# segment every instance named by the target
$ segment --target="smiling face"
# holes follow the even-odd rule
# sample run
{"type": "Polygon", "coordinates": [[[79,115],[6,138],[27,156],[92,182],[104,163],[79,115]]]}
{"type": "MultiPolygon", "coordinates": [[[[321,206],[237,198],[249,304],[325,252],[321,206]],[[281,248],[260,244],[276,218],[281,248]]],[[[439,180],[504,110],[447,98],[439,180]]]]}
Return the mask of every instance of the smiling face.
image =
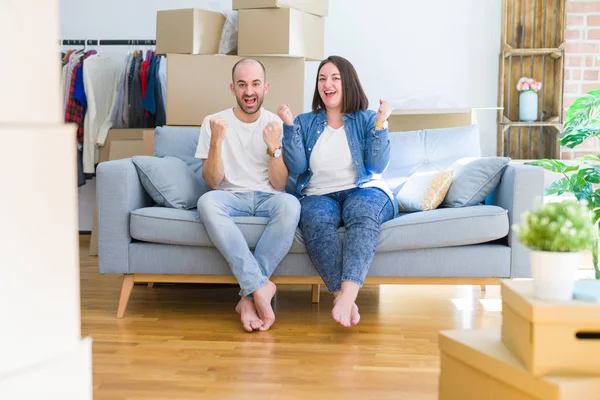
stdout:
{"type": "Polygon", "coordinates": [[[343,96],[342,79],[339,68],[330,61],[322,66],[318,73],[318,91],[322,101],[324,104],[327,110],[342,109],[343,96]]]}
{"type": "Polygon", "coordinates": [[[265,82],[265,74],[260,64],[253,60],[245,60],[236,66],[233,76],[233,81],[231,85],[231,91],[235,96],[239,107],[245,114],[254,114],[260,110],[264,100],[264,95],[268,92],[269,84],[265,82]]]}

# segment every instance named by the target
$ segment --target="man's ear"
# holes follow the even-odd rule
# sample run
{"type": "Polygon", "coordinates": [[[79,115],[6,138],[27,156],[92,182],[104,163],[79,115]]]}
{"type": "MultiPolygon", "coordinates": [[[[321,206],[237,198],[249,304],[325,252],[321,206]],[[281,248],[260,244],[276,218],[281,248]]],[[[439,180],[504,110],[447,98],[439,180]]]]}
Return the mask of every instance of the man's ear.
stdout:
{"type": "Polygon", "coordinates": [[[269,82],[265,82],[265,93],[267,93],[268,92],[270,88],[270,84],[269,82]]]}
{"type": "Polygon", "coordinates": [[[230,90],[232,94],[235,94],[234,85],[233,83],[234,82],[230,83],[230,90]]]}

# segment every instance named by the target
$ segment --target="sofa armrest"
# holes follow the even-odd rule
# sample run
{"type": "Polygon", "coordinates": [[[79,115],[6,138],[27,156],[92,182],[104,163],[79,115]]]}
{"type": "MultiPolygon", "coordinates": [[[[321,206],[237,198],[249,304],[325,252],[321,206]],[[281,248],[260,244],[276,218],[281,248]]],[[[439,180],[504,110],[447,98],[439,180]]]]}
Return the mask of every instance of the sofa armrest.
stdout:
{"type": "Polygon", "coordinates": [[[513,233],[512,225],[520,223],[522,214],[532,208],[536,198],[543,199],[544,183],[544,170],[539,167],[511,163],[507,167],[504,172],[500,182],[492,196],[491,203],[501,207],[508,211],[509,224],[508,244],[511,248],[511,267],[510,278],[521,278],[530,277],[529,249],[522,245],[519,241],[516,234],[513,233]]]}
{"type": "Polygon", "coordinates": [[[130,230],[130,212],[139,208],[150,206],[152,201],[140,182],[135,166],[130,159],[124,159],[99,163],[97,170],[97,201],[98,223],[98,244],[99,270],[101,274],[110,273],[129,274],[129,265],[128,252],[131,241],[130,230]]]}

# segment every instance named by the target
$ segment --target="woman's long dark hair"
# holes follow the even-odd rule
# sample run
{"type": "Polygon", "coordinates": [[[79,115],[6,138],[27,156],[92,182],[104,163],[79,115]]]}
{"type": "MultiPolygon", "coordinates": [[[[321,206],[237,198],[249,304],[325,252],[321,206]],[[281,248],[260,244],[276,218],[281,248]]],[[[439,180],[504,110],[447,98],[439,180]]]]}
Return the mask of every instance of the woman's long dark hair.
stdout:
{"type": "Polygon", "coordinates": [[[321,62],[318,69],[315,88],[312,105],[312,109],[314,113],[318,113],[325,108],[318,89],[319,77],[320,70],[325,64],[330,63],[334,64],[340,72],[342,83],[342,88],[343,96],[341,113],[349,113],[368,109],[368,100],[365,94],[356,71],[352,64],[345,58],[338,56],[330,56],[321,62]]]}

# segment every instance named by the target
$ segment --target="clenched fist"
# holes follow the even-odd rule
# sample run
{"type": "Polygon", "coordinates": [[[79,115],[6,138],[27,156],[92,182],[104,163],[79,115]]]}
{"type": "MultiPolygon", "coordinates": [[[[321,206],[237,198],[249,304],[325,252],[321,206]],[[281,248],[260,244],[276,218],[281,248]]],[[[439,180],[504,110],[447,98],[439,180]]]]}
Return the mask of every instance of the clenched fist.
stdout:
{"type": "Polygon", "coordinates": [[[293,125],[293,119],[294,121],[293,115],[289,107],[289,104],[284,104],[278,107],[277,114],[282,120],[286,125],[293,125]]]}
{"type": "Polygon", "coordinates": [[[210,120],[211,136],[211,144],[220,144],[224,139],[227,131],[229,127],[229,125],[227,121],[221,117],[216,116],[210,120]]]}
{"type": "Polygon", "coordinates": [[[274,150],[280,147],[282,131],[282,125],[276,122],[271,122],[263,129],[263,138],[267,146],[270,150],[274,150]]]}
{"type": "Polygon", "coordinates": [[[379,108],[377,112],[376,119],[377,122],[383,122],[387,120],[393,110],[393,107],[387,102],[383,100],[380,100],[380,104],[379,108]]]}

